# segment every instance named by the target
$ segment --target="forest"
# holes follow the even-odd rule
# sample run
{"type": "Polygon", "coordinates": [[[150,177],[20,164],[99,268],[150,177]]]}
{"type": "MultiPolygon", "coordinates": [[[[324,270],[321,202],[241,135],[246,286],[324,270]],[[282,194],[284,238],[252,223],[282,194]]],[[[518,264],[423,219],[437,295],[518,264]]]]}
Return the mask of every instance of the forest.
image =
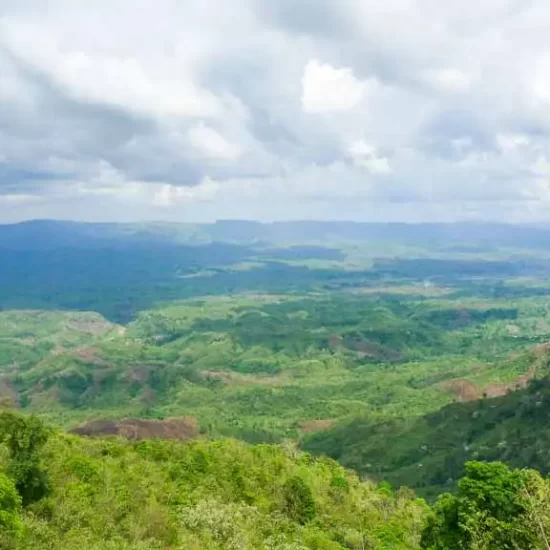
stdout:
{"type": "Polygon", "coordinates": [[[0,227],[0,497],[0,548],[183,549],[449,549],[546,548],[550,530],[550,439],[546,421],[550,404],[550,291],[548,243],[544,229],[462,225],[408,227],[370,224],[264,224],[225,222],[209,226],[168,224],[117,225],[37,222],[0,227]]]}

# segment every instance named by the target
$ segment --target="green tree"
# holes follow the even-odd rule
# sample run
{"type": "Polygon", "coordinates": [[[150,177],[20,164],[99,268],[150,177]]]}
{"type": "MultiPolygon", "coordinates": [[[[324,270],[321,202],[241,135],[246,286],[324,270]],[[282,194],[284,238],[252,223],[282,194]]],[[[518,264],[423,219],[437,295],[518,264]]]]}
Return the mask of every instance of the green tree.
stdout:
{"type": "Polygon", "coordinates": [[[7,473],[13,480],[24,505],[34,502],[45,496],[48,491],[48,482],[46,474],[40,463],[40,450],[49,438],[49,431],[37,417],[33,416],[28,417],[10,412],[1,412],[0,417],[0,442],[5,444],[9,452],[9,461],[7,473]]]}
{"type": "Polygon", "coordinates": [[[7,477],[4,473],[0,471],[0,549],[9,548],[20,531],[22,526],[19,514],[21,506],[21,499],[11,479],[7,477]]]}
{"type": "Polygon", "coordinates": [[[290,518],[295,521],[302,524],[308,523],[315,517],[316,511],[316,506],[314,498],[310,488],[300,476],[293,476],[286,481],[283,488],[284,502],[284,507],[285,511],[290,518]]]}
{"type": "Polygon", "coordinates": [[[433,550],[450,550],[467,548],[478,550],[513,550],[539,547],[540,528],[534,523],[532,506],[528,496],[527,484],[530,478],[524,471],[512,470],[506,465],[499,462],[492,463],[470,462],[465,465],[466,475],[459,482],[459,488],[457,496],[445,494],[439,498],[434,508],[434,513],[429,519],[422,535],[422,548],[433,550]]]}

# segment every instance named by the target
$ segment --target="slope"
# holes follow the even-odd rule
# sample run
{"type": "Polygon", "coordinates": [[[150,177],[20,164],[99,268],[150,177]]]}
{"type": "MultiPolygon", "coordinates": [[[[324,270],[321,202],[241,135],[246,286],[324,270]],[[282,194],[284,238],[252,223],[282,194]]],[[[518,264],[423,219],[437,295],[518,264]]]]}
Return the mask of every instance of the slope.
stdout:
{"type": "Polygon", "coordinates": [[[219,550],[223,549],[256,550],[335,550],[367,548],[402,550],[418,548],[420,533],[427,508],[411,491],[403,490],[392,494],[387,487],[365,482],[330,459],[315,459],[291,446],[251,446],[230,440],[179,443],[159,440],[132,443],[116,439],[90,440],[61,433],[52,433],[44,446],[49,431],[34,418],[0,412],[0,456],[6,468],[0,467],[0,548],[7,550],[22,548],[29,550],[219,550]],[[22,510],[17,501],[10,478],[15,480],[18,491],[25,497],[22,510]],[[43,493],[29,495],[25,488],[42,484],[43,493]]]}
{"type": "MultiPolygon", "coordinates": [[[[315,454],[327,454],[364,475],[383,478],[396,486],[405,485],[413,487],[428,496],[452,489],[463,472],[463,465],[467,460],[503,461],[515,467],[536,468],[544,474],[550,473],[550,429],[548,425],[550,410],[550,377],[544,376],[534,380],[526,387],[492,399],[486,397],[468,402],[450,404],[435,412],[419,417],[402,418],[380,423],[364,416],[306,437],[302,447],[315,454]]],[[[548,372],[549,350],[539,348],[519,359],[533,361],[541,374],[548,372]]]]}

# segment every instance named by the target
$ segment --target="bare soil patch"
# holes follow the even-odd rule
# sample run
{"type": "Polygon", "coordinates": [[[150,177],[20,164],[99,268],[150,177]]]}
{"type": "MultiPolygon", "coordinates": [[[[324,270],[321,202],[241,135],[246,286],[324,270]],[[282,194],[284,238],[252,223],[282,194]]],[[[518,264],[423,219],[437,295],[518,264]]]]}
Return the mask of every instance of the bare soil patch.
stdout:
{"type": "Polygon", "coordinates": [[[19,397],[17,393],[9,383],[7,380],[0,378],[0,408],[4,407],[11,408],[17,408],[19,405],[19,397]]]}
{"type": "Polygon", "coordinates": [[[478,386],[474,383],[466,379],[455,379],[453,380],[448,380],[441,383],[440,386],[443,390],[453,392],[459,402],[476,400],[482,396],[478,386]]]}
{"type": "Polygon", "coordinates": [[[147,365],[137,365],[127,371],[126,375],[126,379],[131,382],[135,382],[144,383],[146,382],[148,378],[150,373],[151,367],[147,365]]]}
{"type": "Polygon", "coordinates": [[[328,340],[329,346],[331,349],[335,349],[339,347],[342,343],[343,339],[341,335],[335,334],[331,334],[333,335],[330,335],[328,340]]]}
{"type": "Polygon", "coordinates": [[[487,385],[485,388],[481,388],[473,382],[466,379],[457,379],[444,381],[439,385],[443,390],[453,392],[459,402],[479,399],[483,396],[490,398],[494,398],[506,395],[508,392],[525,388],[535,376],[536,372],[536,366],[532,365],[527,372],[519,376],[511,382],[505,383],[495,383],[487,385]]]}
{"type": "Polygon", "coordinates": [[[402,354],[398,351],[369,340],[353,340],[348,343],[348,348],[356,351],[358,358],[363,358],[367,357],[392,361],[398,361],[402,359],[402,354]]]}
{"type": "Polygon", "coordinates": [[[491,398],[506,395],[510,391],[521,389],[524,389],[534,377],[536,373],[536,366],[531,366],[528,371],[528,372],[521,375],[514,381],[506,384],[491,384],[485,388],[484,394],[491,398]]]}
{"type": "Polygon", "coordinates": [[[185,417],[183,418],[170,418],[163,420],[154,420],[130,418],[119,421],[105,420],[94,420],[71,430],[71,433],[86,436],[93,436],[114,435],[133,440],[156,439],[167,439],[184,440],[193,438],[197,436],[199,432],[199,426],[195,417],[185,417]]]}
{"type": "Polygon", "coordinates": [[[115,325],[103,319],[97,318],[99,319],[71,319],[65,325],[67,329],[92,335],[93,336],[101,336],[113,329],[115,325]]]}
{"type": "Polygon", "coordinates": [[[230,371],[220,371],[206,370],[201,373],[206,379],[218,380],[227,385],[237,385],[260,386],[278,387],[290,384],[290,379],[279,376],[262,376],[246,375],[230,371]]]}
{"type": "Polygon", "coordinates": [[[91,347],[82,347],[75,350],[71,351],[71,355],[77,359],[89,364],[93,364],[99,366],[105,364],[98,356],[98,352],[97,348],[91,347]]]}
{"type": "Polygon", "coordinates": [[[309,433],[326,430],[333,426],[336,420],[332,419],[324,419],[322,420],[315,420],[305,421],[300,424],[300,430],[304,433],[309,433]]]}

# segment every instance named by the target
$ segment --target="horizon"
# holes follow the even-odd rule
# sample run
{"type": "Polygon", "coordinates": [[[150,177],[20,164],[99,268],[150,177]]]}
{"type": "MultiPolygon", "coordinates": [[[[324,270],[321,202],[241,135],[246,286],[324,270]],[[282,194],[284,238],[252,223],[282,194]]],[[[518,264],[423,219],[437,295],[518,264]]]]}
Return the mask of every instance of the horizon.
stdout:
{"type": "Polygon", "coordinates": [[[381,226],[386,225],[438,226],[465,225],[469,226],[480,225],[492,226],[541,228],[546,226],[550,229],[550,222],[545,222],[508,221],[495,221],[479,219],[471,220],[431,221],[363,221],[339,219],[313,219],[265,220],[221,218],[212,221],[198,222],[159,220],[111,221],[93,221],[70,219],[42,218],[34,218],[12,222],[0,222],[0,227],[39,223],[95,225],[175,225],[206,226],[227,223],[247,223],[257,225],[302,224],[377,225],[381,226]]]}

